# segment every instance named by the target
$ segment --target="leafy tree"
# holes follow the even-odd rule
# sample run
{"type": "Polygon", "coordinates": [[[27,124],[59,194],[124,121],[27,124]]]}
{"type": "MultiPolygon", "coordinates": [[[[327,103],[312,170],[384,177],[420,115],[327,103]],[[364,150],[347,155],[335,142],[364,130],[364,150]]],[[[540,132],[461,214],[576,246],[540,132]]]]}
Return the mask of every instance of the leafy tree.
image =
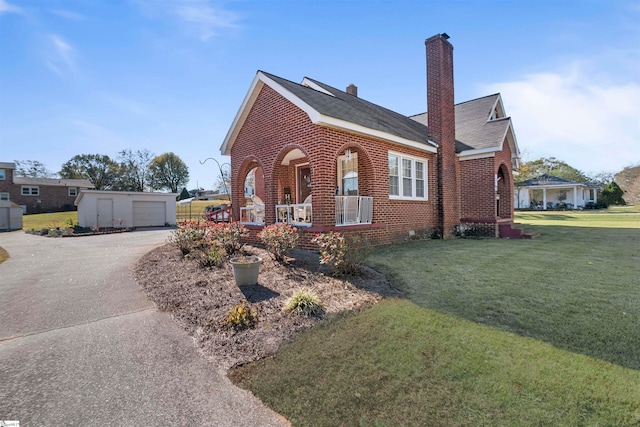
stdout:
{"type": "Polygon", "coordinates": [[[574,168],[565,162],[557,159],[554,156],[549,158],[542,158],[532,161],[523,163],[518,171],[519,175],[515,178],[516,182],[520,182],[545,174],[551,175],[576,182],[586,182],[590,179],[581,171],[574,168]]]}
{"type": "Polygon", "coordinates": [[[150,164],[151,188],[158,190],[167,189],[174,193],[178,193],[178,188],[186,186],[189,180],[189,174],[187,166],[178,156],[171,152],[155,157],[150,164]]]}
{"type": "Polygon", "coordinates": [[[44,164],[36,160],[13,160],[16,165],[16,170],[15,172],[17,176],[20,176],[32,178],[51,178],[55,176],[54,172],[49,171],[44,164]]]}
{"type": "Polygon", "coordinates": [[[615,175],[615,180],[624,192],[624,199],[629,204],[636,205],[640,205],[640,164],[629,166],[626,167],[615,175]]]}
{"type": "Polygon", "coordinates": [[[188,191],[185,186],[185,188],[183,188],[179,196],[178,197],[179,202],[181,200],[187,199],[191,197],[188,191]]]}
{"type": "Polygon", "coordinates": [[[98,190],[108,190],[112,189],[117,179],[119,168],[118,164],[107,155],[93,154],[84,154],[75,156],[61,166],[61,170],[59,174],[61,178],[70,179],[88,179],[94,186],[98,190]]]}
{"type": "Polygon", "coordinates": [[[154,156],[150,151],[146,149],[133,151],[132,149],[124,149],[118,153],[119,169],[117,180],[114,185],[114,189],[122,191],[130,191],[143,192],[149,187],[150,181],[150,166],[154,156]]]}
{"type": "Polygon", "coordinates": [[[602,191],[601,196],[601,202],[607,206],[612,205],[625,205],[625,202],[623,198],[623,191],[616,182],[611,182],[606,185],[602,191]]]}

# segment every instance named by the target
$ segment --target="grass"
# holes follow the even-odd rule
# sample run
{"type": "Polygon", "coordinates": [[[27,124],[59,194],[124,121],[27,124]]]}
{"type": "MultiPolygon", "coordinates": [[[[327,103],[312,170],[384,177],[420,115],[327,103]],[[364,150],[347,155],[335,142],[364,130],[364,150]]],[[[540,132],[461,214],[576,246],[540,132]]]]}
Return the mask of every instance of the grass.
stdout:
{"type": "Polygon", "coordinates": [[[69,220],[76,224],[78,220],[77,211],[70,211],[66,212],[61,212],[38,214],[23,215],[23,229],[26,230],[48,228],[66,227],[69,220]]]}
{"type": "Polygon", "coordinates": [[[377,249],[368,263],[389,272],[410,301],[388,300],[356,316],[346,316],[307,333],[273,358],[242,368],[231,376],[296,425],[569,425],[640,425],[640,216],[630,209],[591,213],[529,212],[518,214],[518,219],[543,235],[537,240],[476,240],[420,241],[377,249]]]}
{"type": "Polygon", "coordinates": [[[208,206],[218,206],[224,203],[228,204],[231,203],[227,200],[193,200],[191,205],[187,205],[183,206],[177,205],[176,212],[177,218],[177,222],[192,221],[196,221],[203,218],[201,217],[205,212],[205,208],[208,206]]]}
{"type": "Polygon", "coordinates": [[[9,258],[9,254],[7,252],[4,248],[0,247],[0,263],[1,263],[5,261],[9,258]]]}

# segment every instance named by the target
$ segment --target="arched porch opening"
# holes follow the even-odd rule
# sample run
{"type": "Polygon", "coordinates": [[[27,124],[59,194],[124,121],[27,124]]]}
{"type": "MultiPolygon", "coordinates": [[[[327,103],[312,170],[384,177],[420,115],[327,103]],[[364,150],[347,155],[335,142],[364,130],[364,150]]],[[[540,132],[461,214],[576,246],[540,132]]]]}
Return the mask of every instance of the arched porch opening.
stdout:
{"type": "Polygon", "coordinates": [[[496,217],[500,219],[507,219],[512,218],[512,196],[513,192],[512,188],[511,177],[509,170],[505,164],[501,164],[496,175],[496,217]]]}
{"type": "Polygon", "coordinates": [[[234,190],[234,201],[239,205],[239,214],[240,222],[247,224],[255,224],[260,225],[265,223],[265,205],[264,201],[265,195],[265,180],[264,171],[260,161],[255,158],[247,158],[239,169],[234,190]]]}

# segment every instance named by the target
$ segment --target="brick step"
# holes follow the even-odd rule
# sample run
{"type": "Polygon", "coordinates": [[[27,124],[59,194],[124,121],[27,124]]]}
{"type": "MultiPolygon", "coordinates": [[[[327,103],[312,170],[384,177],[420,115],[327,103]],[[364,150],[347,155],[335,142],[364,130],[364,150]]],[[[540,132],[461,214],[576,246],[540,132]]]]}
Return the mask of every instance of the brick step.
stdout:
{"type": "Polygon", "coordinates": [[[520,239],[532,239],[540,237],[540,233],[532,232],[519,223],[507,223],[499,225],[499,238],[520,239]]]}

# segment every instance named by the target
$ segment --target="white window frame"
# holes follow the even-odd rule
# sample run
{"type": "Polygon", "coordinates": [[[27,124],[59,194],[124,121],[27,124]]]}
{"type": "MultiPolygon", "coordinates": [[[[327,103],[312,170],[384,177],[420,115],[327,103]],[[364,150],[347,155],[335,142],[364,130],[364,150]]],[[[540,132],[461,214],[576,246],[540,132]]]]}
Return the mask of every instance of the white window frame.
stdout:
{"type": "MultiPolygon", "coordinates": [[[[343,182],[344,175],[343,177],[344,172],[342,168],[342,162],[347,160],[347,156],[345,155],[338,156],[337,169],[337,180],[336,185],[338,189],[338,195],[344,195],[343,182]]],[[[351,156],[351,161],[355,163],[355,172],[358,173],[358,157],[356,152],[352,152],[350,156],[351,156]]],[[[357,187],[357,191],[359,195],[359,189],[357,187]]],[[[359,187],[359,179],[358,181],[358,187],[359,187]]]]}
{"type": "MultiPolygon", "coordinates": [[[[398,194],[396,195],[389,193],[389,199],[394,200],[418,200],[423,201],[428,200],[428,159],[390,151],[388,153],[388,160],[391,156],[398,158],[398,194]],[[421,181],[417,177],[416,163],[422,163],[422,176],[424,195],[420,197],[416,196],[417,181],[421,181]],[[405,195],[403,182],[405,178],[411,178],[411,195],[405,195]],[[410,162],[411,176],[407,177],[403,176],[403,160],[410,162]]],[[[386,173],[389,179],[389,172],[386,173]]]]}
{"type": "Polygon", "coordinates": [[[40,195],[38,186],[23,186],[25,185],[21,186],[21,195],[24,196],[38,196],[40,195]],[[25,190],[27,190],[26,194],[25,190]]]}
{"type": "Polygon", "coordinates": [[[10,200],[10,193],[6,192],[0,192],[0,200],[6,200],[6,201],[10,200]]]}
{"type": "Polygon", "coordinates": [[[4,169],[0,169],[0,180],[6,180],[6,170],[4,169]]]}
{"type": "Polygon", "coordinates": [[[68,196],[75,197],[78,195],[78,188],[76,187],[68,187],[68,196]],[[73,191],[73,195],[72,193],[73,191]]]}

